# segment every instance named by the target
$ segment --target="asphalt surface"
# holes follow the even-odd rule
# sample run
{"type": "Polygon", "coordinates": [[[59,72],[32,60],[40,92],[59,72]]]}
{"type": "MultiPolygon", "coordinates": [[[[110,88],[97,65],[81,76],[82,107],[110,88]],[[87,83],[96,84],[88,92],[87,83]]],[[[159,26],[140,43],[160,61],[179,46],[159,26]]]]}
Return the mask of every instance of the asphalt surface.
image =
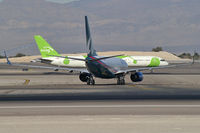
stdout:
{"type": "Polygon", "coordinates": [[[9,84],[12,80],[16,82],[22,79],[28,79],[34,83],[25,85],[21,84],[12,85],[6,84],[0,87],[0,116],[17,114],[24,115],[97,115],[151,115],[171,115],[188,114],[199,115],[200,111],[200,65],[196,64],[191,66],[186,66],[178,68],[170,68],[162,70],[157,70],[152,73],[147,71],[144,73],[146,81],[137,83],[133,83],[128,79],[129,77],[126,78],[127,82],[125,86],[119,86],[115,84],[115,80],[104,81],[106,80],[97,79],[97,85],[93,86],[89,86],[79,81],[77,73],[74,75],[70,73],[62,72],[57,72],[32,69],[28,71],[22,71],[19,69],[15,70],[13,67],[11,71],[6,69],[6,65],[2,65],[3,70],[0,76],[2,83],[4,78],[9,84]]]}
{"type": "Polygon", "coordinates": [[[147,115],[199,115],[200,113],[200,104],[199,100],[128,100],[124,101],[116,100],[107,100],[105,101],[50,101],[40,101],[34,102],[36,101],[10,102],[0,102],[0,116],[40,116],[63,115],[70,115],[74,116],[91,115],[147,115]]]}
{"type": "Polygon", "coordinates": [[[6,65],[0,66],[0,132],[5,132],[10,133],[17,132],[24,133],[31,132],[48,133],[61,132],[102,133],[106,132],[115,133],[127,132],[134,133],[158,132],[166,133],[170,132],[183,133],[198,133],[200,129],[200,64],[194,64],[196,65],[177,68],[172,68],[154,71],[154,74],[147,71],[144,72],[144,82],[132,83],[127,75],[126,80],[126,85],[122,86],[116,85],[116,80],[106,80],[96,79],[97,86],[88,86],[84,83],[80,82],[77,74],[73,75],[65,72],[54,72],[50,70],[45,70],[31,69],[28,71],[21,71],[21,69],[8,69],[6,65]]]}

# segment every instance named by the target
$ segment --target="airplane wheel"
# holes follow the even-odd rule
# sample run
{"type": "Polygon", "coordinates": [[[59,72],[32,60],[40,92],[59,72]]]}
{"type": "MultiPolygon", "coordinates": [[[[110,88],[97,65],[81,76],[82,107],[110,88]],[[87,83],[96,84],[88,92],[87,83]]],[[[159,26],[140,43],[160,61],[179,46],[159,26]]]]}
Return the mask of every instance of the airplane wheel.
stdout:
{"type": "Polygon", "coordinates": [[[125,85],[125,80],[123,79],[122,78],[121,85],[125,85]]]}
{"type": "Polygon", "coordinates": [[[87,85],[90,85],[90,81],[91,79],[88,75],[87,77],[87,85]]]}
{"type": "Polygon", "coordinates": [[[87,85],[95,85],[95,79],[94,81],[93,77],[88,77],[87,81],[87,85]]]}
{"type": "Polygon", "coordinates": [[[117,81],[117,85],[120,85],[120,79],[118,77],[117,81]]]}
{"type": "Polygon", "coordinates": [[[87,85],[90,85],[90,79],[87,80],[87,85]]]}
{"type": "Polygon", "coordinates": [[[118,77],[117,81],[117,85],[125,85],[125,82],[124,77],[118,77]]]}
{"type": "Polygon", "coordinates": [[[95,80],[93,79],[91,79],[91,85],[95,85],[95,80]]]}

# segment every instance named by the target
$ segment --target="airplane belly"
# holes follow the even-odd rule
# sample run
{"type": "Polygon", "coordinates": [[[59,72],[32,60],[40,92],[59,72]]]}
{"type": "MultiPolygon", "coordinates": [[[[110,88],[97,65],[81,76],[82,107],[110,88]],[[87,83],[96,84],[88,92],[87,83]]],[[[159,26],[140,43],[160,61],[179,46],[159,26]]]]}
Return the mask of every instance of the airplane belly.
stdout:
{"type": "Polygon", "coordinates": [[[86,64],[88,71],[94,75],[96,77],[109,79],[110,78],[114,78],[115,76],[111,71],[100,64],[98,63],[93,63],[95,62],[91,63],[88,63],[86,64]]]}

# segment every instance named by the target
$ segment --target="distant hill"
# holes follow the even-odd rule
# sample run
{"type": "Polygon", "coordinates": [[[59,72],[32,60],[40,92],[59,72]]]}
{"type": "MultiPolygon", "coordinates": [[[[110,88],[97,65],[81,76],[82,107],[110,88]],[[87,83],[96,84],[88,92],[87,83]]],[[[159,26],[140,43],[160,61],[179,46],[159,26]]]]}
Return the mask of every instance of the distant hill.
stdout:
{"type": "MultiPolygon", "coordinates": [[[[98,52],[98,55],[106,56],[111,55],[117,55],[122,54],[126,55],[139,56],[157,56],[167,60],[168,61],[181,61],[181,58],[178,57],[170,53],[164,51],[158,52],[151,52],[135,51],[109,51],[105,52],[98,52]]],[[[11,61],[14,62],[30,62],[32,60],[37,58],[41,58],[41,56],[39,55],[35,56],[30,56],[10,58],[11,61]]],[[[66,56],[73,55],[71,56],[76,55],[74,56],[81,55],[86,55],[86,53],[79,53],[75,54],[62,54],[66,56]]],[[[7,61],[4,59],[0,59],[0,63],[1,62],[5,63],[7,61]]]]}
{"type": "MultiPolygon", "coordinates": [[[[5,0],[0,3],[0,45],[1,49],[11,49],[11,48],[27,44],[35,44],[33,37],[36,34],[41,34],[61,53],[65,53],[73,51],[78,52],[84,51],[85,45],[84,15],[89,15],[90,24],[94,43],[97,51],[130,50],[150,51],[154,46],[161,46],[166,50],[172,52],[183,52],[187,50],[192,51],[199,47],[200,37],[200,1],[188,0],[82,0],[66,4],[58,4],[41,0],[5,0]]],[[[27,52],[24,54],[39,54],[36,47],[30,49],[16,52],[27,52]]]]}

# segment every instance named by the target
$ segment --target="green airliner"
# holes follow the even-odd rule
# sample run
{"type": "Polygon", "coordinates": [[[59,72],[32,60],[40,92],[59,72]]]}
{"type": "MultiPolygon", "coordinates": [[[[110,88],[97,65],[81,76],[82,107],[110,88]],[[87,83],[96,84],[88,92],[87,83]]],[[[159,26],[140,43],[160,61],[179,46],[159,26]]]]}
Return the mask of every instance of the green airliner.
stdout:
{"type": "MultiPolygon", "coordinates": [[[[92,39],[90,32],[90,30],[87,16],[85,16],[85,20],[86,38],[87,55],[86,57],[82,56],[82,58],[65,56],[62,56],[55,51],[41,36],[35,36],[36,42],[40,44],[42,44],[38,46],[42,55],[43,61],[47,61],[48,62],[51,57],[52,59],[53,57],[53,61],[50,60],[53,64],[70,64],[70,61],[74,60],[78,61],[82,61],[85,65],[87,67],[83,69],[65,67],[45,66],[23,65],[25,64],[14,64],[10,62],[5,51],[5,56],[7,60],[7,64],[11,65],[12,66],[27,67],[32,68],[51,69],[58,70],[64,70],[72,72],[75,71],[79,72],[79,78],[82,82],[86,82],[89,85],[94,85],[95,81],[93,77],[107,79],[117,78],[117,84],[120,85],[124,85],[125,83],[125,76],[130,73],[130,78],[132,82],[141,82],[143,79],[143,75],[142,71],[146,70],[159,69],[172,67],[183,66],[183,64],[181,65],[175,65],[159,66],[161,63],[156,60],[156,59],[152,61],[147,65],[150,67],[146,67],[128,68],[127,62],[122,59],[127,58],[122,55],[106,56],[98,56],[93,46],[92,39]],[[151,68],[155,63],[156,65],[157,66],[151,68]],[[63,60],[60,59],[63,58],[63,60]]],[[[135,60],[137,61],[133,61],[134,63],[135,64],[136,64],[140,61],[135,60]]],[[[187,65],[191,65],[189,64],[184,64],[187,65]]]]}
{"type": "MultiPolygon", "coordinates": [[[[78,58],[85,59],[88,57],[86,56],[81,55],[77,56],[66,56],[66,58],[58,57],[61,56],[43,37],[39,35],[34,36],[34,37],[42,58],[36,60],[38,61],[49,64],[58,66],[75,67],[86,67],[84,62],[82,61],[70,59],[68,58],[78,58]]],[[[119,56],[115,57],[118,58],[122,59],[127,63],[129,67],[153,67],[164,66],[168,65],[168,62],[163,59],[159,57],[153,56],[127,56],[121,55],[123,56],[119,56]]]]}

